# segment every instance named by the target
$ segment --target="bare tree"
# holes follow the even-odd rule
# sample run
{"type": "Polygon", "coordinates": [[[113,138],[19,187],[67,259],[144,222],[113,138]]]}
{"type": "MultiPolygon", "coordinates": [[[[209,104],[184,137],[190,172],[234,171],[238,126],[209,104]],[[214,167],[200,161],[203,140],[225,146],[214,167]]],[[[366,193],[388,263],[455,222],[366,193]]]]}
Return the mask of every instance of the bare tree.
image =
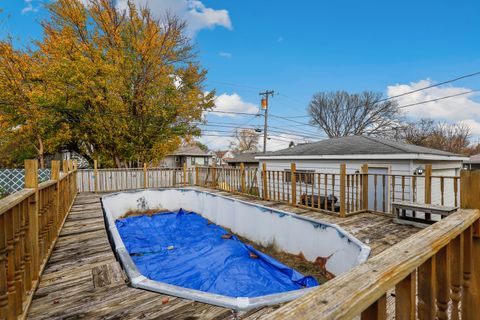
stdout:
{"type": "Polygon", "coordinates": [[[258,151],[259,136],[254,129],[235,129],[234,141],[232,141],[230,145],[231,149],[235,152],[239,152],[258,151]]]}
{"type": "Polygon", "coordinates": [[[397,103],[391,100],[381,100],[382,94],[368,91],[365,91],[359,94],[350,94],[344,91],[338,91],[336,92],[321,92],[314,95],[308,107],[308,111],[311,118],[310,123],[318,126],[323,129],[330,138],[353,135],[377,135],[392,131],[397,128],[400,121],[400,115],[397,103]]]}
{"type": "Polygon", "coordinates": [[[438,123],[430,119],[421,119],[420,121],[413,123],[409,123],[405,128],[403,134],[403,140],[408,143],[455,153],[471,153],[469,149],[471,132],[470,128],[465,124],[458,123],[456,124],[438,123]]]}

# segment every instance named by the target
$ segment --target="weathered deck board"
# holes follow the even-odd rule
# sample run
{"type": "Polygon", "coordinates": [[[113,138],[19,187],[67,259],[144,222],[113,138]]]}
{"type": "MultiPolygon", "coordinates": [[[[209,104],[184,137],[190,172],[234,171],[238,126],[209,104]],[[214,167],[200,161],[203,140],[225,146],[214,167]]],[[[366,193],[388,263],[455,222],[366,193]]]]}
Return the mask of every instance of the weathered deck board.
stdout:
{"type": "MultiPolygon", "coordinates": [[[[98,194],[85,193],[78,195],[43,274],[28,315],[29,319],[153,319],[234,319],[231,310],[129,287],[118,274],[114,274],[116,261],[109,245],[106,234],[98,194]]],[[[312,218],[337,224],[371,247],[373,256],[414,233],[419,229],[407,226],[393,224],[391,218],[380,215],[365,213],[352,216],[343,219],[330,215],[299,208],[294,208],[281,203],[269,202],[218,192],[232,197],[236,197],[279,209],[291,211],[312,218]]],[[[240,315],[240,319],[257,319],[278,307],[274,306],[248,312],[240,315]]]]}

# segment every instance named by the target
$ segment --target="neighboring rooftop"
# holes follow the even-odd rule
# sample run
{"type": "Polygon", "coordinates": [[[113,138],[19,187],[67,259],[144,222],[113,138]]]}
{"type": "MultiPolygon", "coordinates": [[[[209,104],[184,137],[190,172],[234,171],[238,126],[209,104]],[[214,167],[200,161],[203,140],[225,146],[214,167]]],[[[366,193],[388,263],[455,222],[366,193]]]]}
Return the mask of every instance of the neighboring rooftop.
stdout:
{"type": "Polygon", "coordinates": [[[204,151],[197,146],[195,145],[187,145],[185,146],[181,146],[174,152],[170,155],[181,156],[212,156],[212,155],[205,151],[204,151]]]}
{"type": "Polygon", "coordinates": [[[223,159],[225,155],[226,155],[231,151],[227,150],[218,150],[220,151],[215,151],[215,153],[217,157],[217,158],[222,159],[223,159]]]}
{"type": "Polygon", "coordinates": [[[480,154],[475,155],[471,156],[468,160],[464,161],[465,163],[472,164],[480,164],[480,154]]]}
{"type": "Polygon", "coordinates": [[[262,153],[258,152],[244,152],[246,153],[242,153],[234,154],[234,157],[225,161],[228,163],[257,163],[260,161],[254,158],[257,156],[262,155],[262,153]]]}
{"type": "MultiPolygon", "coordinates": [[[[330,156],[367,155],[424,155],[448,157],[461,158],[465,158],[464,156],[448,152],[414,145],[396,141],[389,140],[366,136],[347,136],[349,137],[332,138],[312,143],[300,144],[294,147],[267,153],[264,158],[282,156],[288,157],[303,156],[330,156]]],[[[263,158],[260,154],[257,159],[263,158]]]]}

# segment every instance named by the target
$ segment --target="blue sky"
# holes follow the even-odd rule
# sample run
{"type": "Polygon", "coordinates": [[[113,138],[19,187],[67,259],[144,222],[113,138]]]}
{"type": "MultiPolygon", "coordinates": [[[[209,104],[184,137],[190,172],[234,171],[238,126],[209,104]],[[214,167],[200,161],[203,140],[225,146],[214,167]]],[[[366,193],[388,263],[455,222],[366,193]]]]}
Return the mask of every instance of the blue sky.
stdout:
{"type": "MultiPolygon", "coordinates": [[[[382,92],[386,96],[405,92],[433,83],[480,71],[480,22],[478,16],[480,1],[353,1],[310,1],[208,0],[134,0],[138,3],[147,4],[159,16],[166,7],[178,14],[190,24],[189,31],[197,44],[200,61],[209,70],[207,90],[217,89],[219,110],[254,112],[259,104],[259,90],[272,89],[278,93],[270,102],[270,114],[280,116],[300,116],[306,114],[305,108],[314,93],[320,91],[343,90],[354,92],[369,90],[382,92]]],[[[1,37],[13,36],[18,46],[42,35],[38,22],[47,16],[39,0],[0,0],[0,6],[3,10],[0,28],[1,37]]],[[[464,122],[470,125],[475,136],[480,135],[480,106],[478,97],[473,94],[405,109],[405,117],[412,119],[424,116],[447,122],[464,122]]],[[[204,140],[213,148],[223,148],[228,144],[233,126],[248,122],[245,126],[259,126],[264,119],[251,116],[222,116],[210,114],[208,118],[212,125],[206,128],[204,140]],[[232,124],[229,129],[218,125],[232,124]]],[[[300,141],[307,137],[317,138],[323,135],[314,128],[272,117],[271,122],[273,129],[269,149],[284,147],[292,139],[300,141]],[[303,136],[290,137],[294,131],[303,136]]],[[[399,105],[427,100],[472,89],[480,89],[480,75],[399,99],[399,105]]],[[[307,118],[295,118],[297,122],[306,123],[307,118]]]]}

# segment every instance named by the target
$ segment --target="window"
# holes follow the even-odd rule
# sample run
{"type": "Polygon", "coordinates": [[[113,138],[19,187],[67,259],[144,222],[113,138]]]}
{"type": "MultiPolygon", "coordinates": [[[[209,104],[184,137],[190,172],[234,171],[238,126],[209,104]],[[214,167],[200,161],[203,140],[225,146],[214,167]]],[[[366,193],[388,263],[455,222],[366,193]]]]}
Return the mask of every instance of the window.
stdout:
{"type": "MultiPolygon", "coordinates": [[[[296,178],[296,182],[299,183],[313,184],[314,182],[314,170],[298,170],[295,172],[296,178]]],[[[291,182],[291,170],[284,170],[285,172],[285,178],[286,182],[291,182]]]]}
{"type": "Polygon", "coordinates": [[[198,165],[202,166],[205,165],[206,161],[207,158],[205,157],[193,157],[192,155],[191,160],[191,164],[194,165],[198,165]]]}
{"type": "Polygon", "coordinates": [[[180,162],[180,157],[179,156],[175,156],[175,162],[180,162]]]}

